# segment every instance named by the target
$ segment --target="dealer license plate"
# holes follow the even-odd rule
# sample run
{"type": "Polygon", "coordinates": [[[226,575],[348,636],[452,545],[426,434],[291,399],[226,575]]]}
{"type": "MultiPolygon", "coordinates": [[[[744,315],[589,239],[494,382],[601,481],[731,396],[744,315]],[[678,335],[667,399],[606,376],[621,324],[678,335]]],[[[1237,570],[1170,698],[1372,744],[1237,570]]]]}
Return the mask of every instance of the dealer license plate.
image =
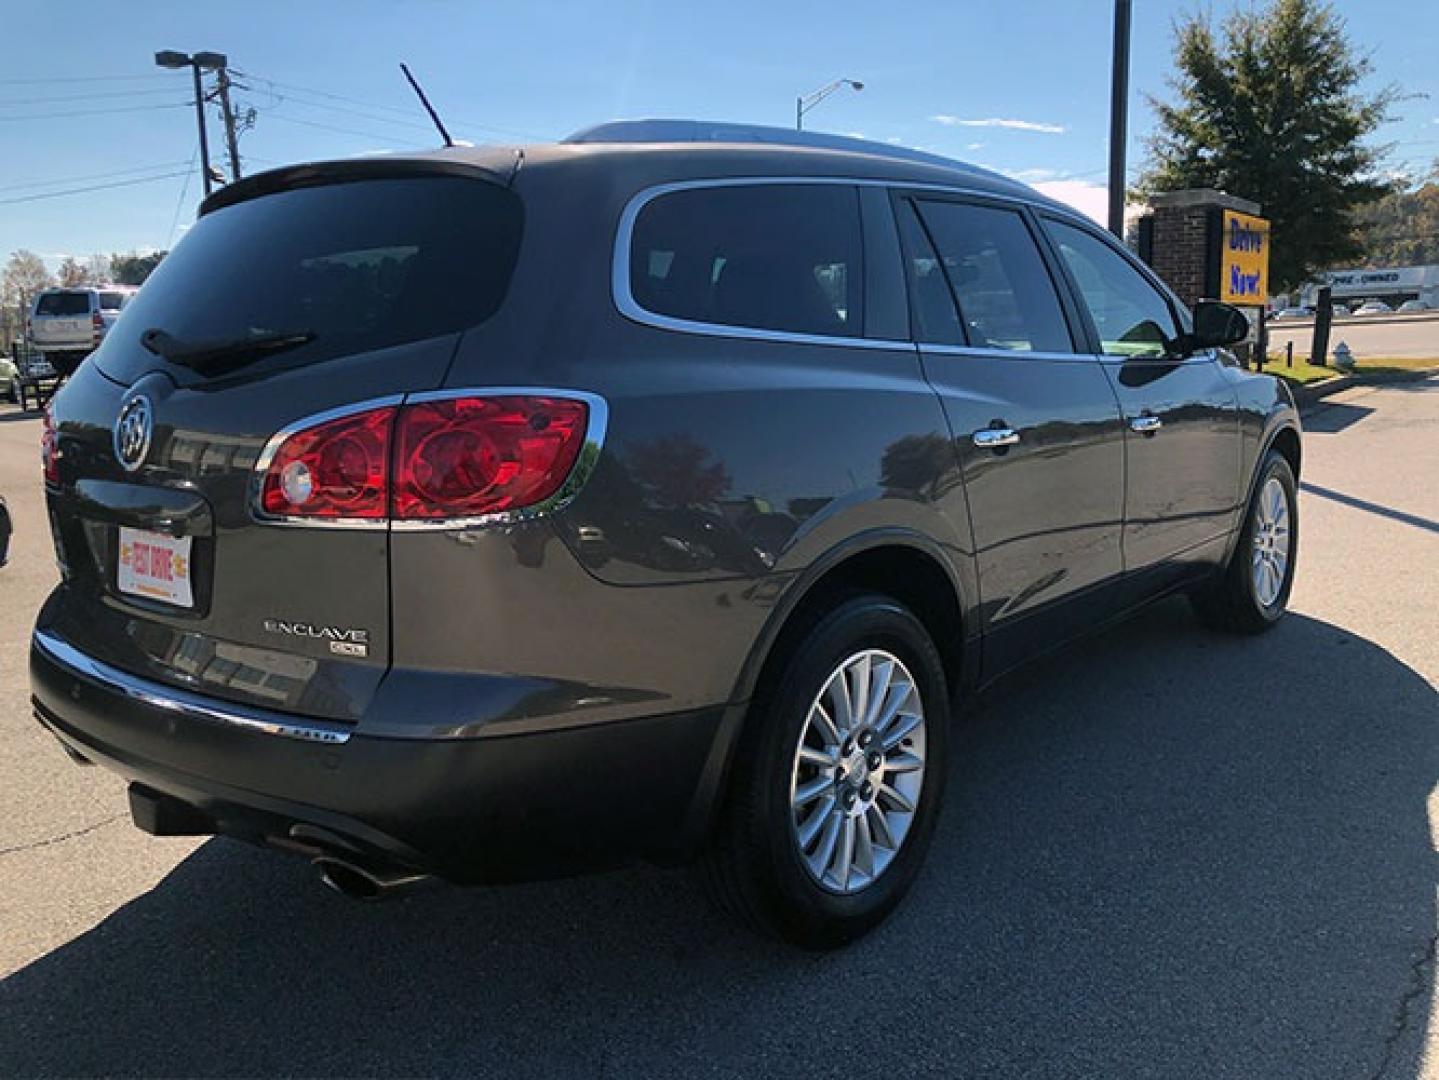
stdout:
{"type": "Polygon", "coordinates": [[[176,538],[147,531],[121,527],[119,531],[119,551],[117,581],[118,590],[122,593],[187,608],[193,607],[191,550],[193,537],[176,538]]]}

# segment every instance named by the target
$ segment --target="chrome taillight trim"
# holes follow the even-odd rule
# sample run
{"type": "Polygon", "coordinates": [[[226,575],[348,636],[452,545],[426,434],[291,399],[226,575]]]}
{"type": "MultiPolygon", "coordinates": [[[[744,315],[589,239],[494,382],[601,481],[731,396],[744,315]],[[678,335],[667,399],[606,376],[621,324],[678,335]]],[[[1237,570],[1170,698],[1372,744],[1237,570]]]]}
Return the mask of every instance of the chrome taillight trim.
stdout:
{"type": "Polygon", "coordinates": [[[466,397],[554,397],[581,401],[588,407],[585,439],[570,473],[554,494],[538,503],[520,509],[473,517],[432,519],[390,519],[390,529],[400,532],[448,531],[512,525],[529,521],[556,512],[572,501],[590,478],[598,461],[608,427],[608,405],[604,398],[591,392],[571,389],[536,387],[474,387],[412,394],[406,397],[406,404],[448,400],[466,397]]]}
{"type": "Polygon", "coordinates": [[[486,386],[411,393],[377,398],[300,418],[269,437],[252,471],[250,506],[252,519],[261,524],[288,527],[411,532],[460,530],[518,524],[558,511],[574,498],[592,475],[608,428],[609,407],[604,397],[591,392],[565,388],[517,386],[486,386]],[[586,439],[567,478],[552,496],[529,507],[474,517],[426,519],[315,518],[271,515],[262,510],[263,480],[281,445],[291,436],[316,425],[378,409],[468,397],[551,397],[582,401],[587,407],[586,439]]]}
{"type": "Polygon", "coordinates": [[[260,524],[296,527],[382,531],[388,528],[388,520],[384,518],[313,518],[269,514],[263,509],[262,500],[264,479],[279,449],[288,438],[317,425],[379,409],[397,407],[406,399],[404,394],[394,394],[332,409],[300,418],[281,429],[268,439],[252,471],[250,502],[251,516],[260,524]]]}

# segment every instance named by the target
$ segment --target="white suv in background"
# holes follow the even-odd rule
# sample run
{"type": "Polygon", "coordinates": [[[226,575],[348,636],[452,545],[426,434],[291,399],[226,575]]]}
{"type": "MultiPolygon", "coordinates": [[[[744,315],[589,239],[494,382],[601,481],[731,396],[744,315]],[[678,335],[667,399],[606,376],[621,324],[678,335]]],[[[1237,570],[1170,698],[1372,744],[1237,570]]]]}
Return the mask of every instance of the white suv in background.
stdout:
{"type": "Polygon", "coordinates": [[[59,374],[69,375],[102,340],[137,290],[126,286],[79,286],[47,289],[37,295],[30,315],[29,328],[30,343],[59,374]]]}

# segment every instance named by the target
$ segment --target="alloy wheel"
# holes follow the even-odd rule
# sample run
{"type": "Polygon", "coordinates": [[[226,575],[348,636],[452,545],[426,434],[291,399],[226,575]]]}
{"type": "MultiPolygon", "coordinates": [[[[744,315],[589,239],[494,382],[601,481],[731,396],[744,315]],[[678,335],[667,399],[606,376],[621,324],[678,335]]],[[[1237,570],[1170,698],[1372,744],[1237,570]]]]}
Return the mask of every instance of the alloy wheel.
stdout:
{"type": "Polygon", "coordinates": [[[869,649],[851,655],[835,668],[812,703],[799,740],[791,773],[790,801],[793,837],[808,873],[824,890],[851,895],[873,884],[893,862],[911,828],[923,788],[926,741],[924,706],[913,676],[899,658],[885,650],[869,649]]]}

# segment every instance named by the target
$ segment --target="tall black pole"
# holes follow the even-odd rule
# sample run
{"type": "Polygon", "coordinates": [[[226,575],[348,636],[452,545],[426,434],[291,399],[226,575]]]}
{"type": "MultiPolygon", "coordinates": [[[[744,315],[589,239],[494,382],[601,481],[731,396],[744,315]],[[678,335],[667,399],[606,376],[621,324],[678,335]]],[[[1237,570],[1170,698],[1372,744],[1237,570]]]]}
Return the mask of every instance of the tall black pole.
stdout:
{"type": "Polygon", "coordinates": [[[1131,0],[1115,0],[1113,59],[1111,95],[1108,189],[1108,227],[1116,237],[1123,238],[1126,177],[1127,114],[1130,48],[1131,0]]]}
{"type": "Polygon", "coordinates": [[[191,59],[190,64],[192,69],[196,111],[198,126],[200,159],[204,192],[207,197],[211,193],[212,183],[206,129],[204,103],[199,64],[191,59]]]}

